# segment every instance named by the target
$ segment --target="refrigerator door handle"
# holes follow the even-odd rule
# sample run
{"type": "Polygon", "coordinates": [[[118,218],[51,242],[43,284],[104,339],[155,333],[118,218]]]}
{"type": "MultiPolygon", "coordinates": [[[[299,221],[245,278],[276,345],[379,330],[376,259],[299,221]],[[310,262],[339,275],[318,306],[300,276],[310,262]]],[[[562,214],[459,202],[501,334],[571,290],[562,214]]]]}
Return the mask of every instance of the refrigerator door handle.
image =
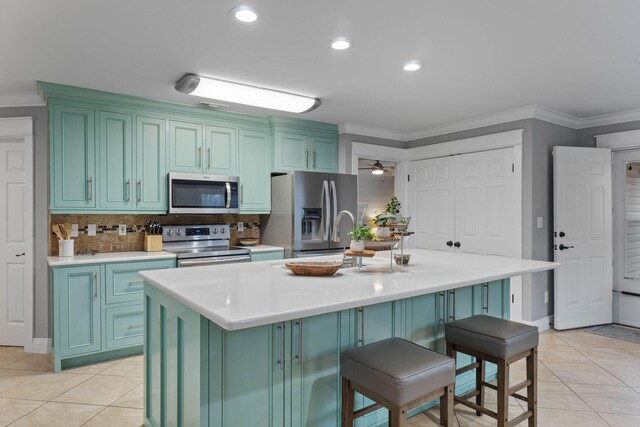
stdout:
{"type": "MultiPolygon", "coordinates": [[[[332,180],[331,183],[332,205],[332,209],[333,227],[331,228],[335,229],[336,223],[335,223],[337,215],[337,191],[335,181],[332,180]]],[[[331,239],[334,239],[335,241],[339,241],[339,230],[336,230],[337,236],[331,236],[331,239]]]]}
{"type": "Polygon", "coordinates": [[[322,212],[323,217],[322,218],[322,222],[324,229],[322,232],[322,241],[329,241],[330,223],[330,217],[329,213],[330,205],[329,186],[328,181],[324,180],[323,185],[322,196],[324,200],[325,208],[322,212]]]}

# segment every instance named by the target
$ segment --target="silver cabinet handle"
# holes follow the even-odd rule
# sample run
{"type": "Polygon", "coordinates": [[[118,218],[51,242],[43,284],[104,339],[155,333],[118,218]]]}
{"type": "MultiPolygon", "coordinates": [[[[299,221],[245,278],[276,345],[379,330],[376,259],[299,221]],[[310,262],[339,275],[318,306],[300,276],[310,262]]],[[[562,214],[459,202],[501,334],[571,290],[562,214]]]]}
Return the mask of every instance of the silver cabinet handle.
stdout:
{"type": "Polygon", "coordinates": [[[452,289],[448,291],[450,296],[452,300],[452,309],[450,313],[448,314],[448,318],[451,322],[452,321],[456,320],[456,296],[455,289],[452,289]]]}
{"type": "Polygon", "coordinates": [[[135,324],[130,324],[128,325],[128,329],[140,328],[144,327],[144,323],[133,323],[135,324]]]}
{"type": "Polygon", "coordinates": [[[210,168],[211,166],[211,147],[207,148],[207,167],[210,168]]]}
{"type": "Polygon", "coordinates": [[[88,194],[87,200],[91,201],[93,197],[93,178],[91,177],[89,177],[87,182],[88,186],[87,192],[88,194]]]}
{"type": "Polygon", "coordinates": [[[142,196],[142,191],[141,180],[138,180],[137,183],[137,202],[138,204],[141,202],[142,196]]]}
{"type": "Polygon", "coordinates": [[[279,370],[284,370],[284,361],[283,359],[285,350],[284,335],[284,322],[280,322],[276,327],[276,334],[279,335],[280,341],[279,345],[274,347],[278,348],[278,356],[277,354],[275,365],[281,369],[279,370]]]}
{"type": "Polygon", "coordinates": [[[294,322],[294,326],[297,330],[297,332],[293,332],[297,342],[292,346],[296,348],[297,353],[294,357],[294,360],[296,360],[299,366],[302,362],[302,319],[299,319],[294,322]]]}
{"type": "Polygon", "coordinates": [[[202,146],[198,147],[198,154],[197,158],[198,162],[198,167],[201,167],[202,165],[202,146]]]}
{"type": "Polygon", "coordinates": [[[316,167],[316,153],[314,149],[313,154],[313,159],[312,166],[314,170],[316,167]]]}
{"type": "Polygon", "coordinates": [[[127,179],[126,184],[126,197],[125,201],[130,201],[131,185],[131,180],[129,179],[127,179]]]}
{"type": "Polygon", "coordinates": [[[94,286],[94,298],[97,298],[98,296],[98,286],[99,288],[97,273],[94,272],[93,274],[94,286]]]}
{"type": "Polygon", "coordinates": [[[243,185],[240,185],[240,202],[242,205],[243,201],[243,185]]]}
{"type": "Polygon", "coordinates": [[[128,284],[129,286],[137,284],[142,284],[145,282],[142,280],[131,280],[133,281],[129,281],[128,284]]]}
{"type": "Polygon", "coordinates": [[[485,314],[488,313],[489,309],[489,287],[488,283],[484,283],[483,285],[482,283],[482,309],[485,314]]]}
{"type": "Polygon", "coordinates": [[[307,150],[305,150],[305,168],[308,168],[309,162],[309,151],[307,150]]]}
{"type": "Polygon", "coordinates": [[[445,322],[445,295],[444,291],[442,291],[438,293],[440,305],[440,315],[438,320],[440,324],[445,322]]]}
{"type": "Polygon", "coordinates": [[[362,306],[357,309],[357,311],[360,316],[360,322],[358,326],[360,330],[360,335],[361,336],[357,337],[356,346],[359,342],[361,345],[365,345],[365,324],[364,326],[365,320],[365,308],[366,307],[362,306]]]}

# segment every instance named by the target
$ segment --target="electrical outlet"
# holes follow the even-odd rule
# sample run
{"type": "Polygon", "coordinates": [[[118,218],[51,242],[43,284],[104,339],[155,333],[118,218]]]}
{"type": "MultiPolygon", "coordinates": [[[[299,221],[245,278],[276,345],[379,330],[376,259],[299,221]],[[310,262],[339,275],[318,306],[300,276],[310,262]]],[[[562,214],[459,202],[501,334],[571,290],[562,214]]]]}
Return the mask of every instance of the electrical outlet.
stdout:
{"type": "Polygon", "coordinates": [[[549,303],[549,293],[550,292],[546,291],[544,293],[544,301],[545,303],[549,303]]]}
{"type": "Polygon", "coordinates": [[[121,236],[126,236],[127,232],[127,228],[126,224],[119,224],[118,229],[118,235],[121,236]]]}
{"type": "Polygon", "coordinates": [[[78,224],[72,224],[71,227],[70,237],[78,237],[79,233],[78,224]]]}
{"type": "Polygon", "coordinates": [[[96,236],[96,224],[88,224],[87,227],[88,230],[87,231],[88,236],[96,236]]]}
{"type": "Polygon", "coordinates": [[[242,222],[238,222],[237,224],[237,228],[238,232],[240,232],[244,231],[244,223],[242,222]]]}
{"type": "Polygon", "coordinates": [[[543,217],[537,217],[537,228],[539,228],[539,229],[543,228],[543,217]]]}

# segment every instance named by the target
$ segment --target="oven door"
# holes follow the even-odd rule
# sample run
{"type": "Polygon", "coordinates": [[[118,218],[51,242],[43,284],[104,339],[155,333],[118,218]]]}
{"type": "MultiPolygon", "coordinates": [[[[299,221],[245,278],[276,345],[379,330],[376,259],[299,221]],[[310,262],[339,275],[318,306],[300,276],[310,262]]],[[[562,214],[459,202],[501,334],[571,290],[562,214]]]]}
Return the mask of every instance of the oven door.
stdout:
{"type": "Polygon", "coordinates": [[[169,173],[169,213],[186,214],[206,214],[239,213],[239,204],[238,195],[239,177],[179,173],[169,173]]]}
{"type": "Polygon", "coordinates": [[[240,255],[221,257],[200,258],[178,259],[178,268],[191,267],[214,265],[218,265],[235,263],[250,262],[251,258],[250,254],[248,255],[240,255]]]}

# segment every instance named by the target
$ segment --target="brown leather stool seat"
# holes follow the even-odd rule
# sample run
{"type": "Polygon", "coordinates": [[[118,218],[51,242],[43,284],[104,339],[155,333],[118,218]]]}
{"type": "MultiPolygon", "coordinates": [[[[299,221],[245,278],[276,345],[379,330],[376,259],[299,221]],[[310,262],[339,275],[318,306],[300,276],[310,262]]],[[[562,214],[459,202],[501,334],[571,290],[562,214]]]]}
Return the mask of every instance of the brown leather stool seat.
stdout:
{"type": "Polygon", "coordinates": [[[405,340],[397,338],[390,338],[346,351],[341,354],[342,398],[342,414],[343,426],[351,426],[354,419],[367,414],[381,407],[385,407],[390,411],[389,418],[391,427],[405,425],[407,410],[440,396],[441,424],[449,426],[452,421],[453,388],[455,381],[455,363],[452,359],[405,340]],[[375,401],[375,405],[355,411],[353,402],[355,390],[375,401]]]}
{"type": "Polygon", "coordinates": [[[537,348],[539,340],[537,327],[486,315],[478,315],[451,322],[445,325],[445,338],[447,342],[447,354],[455,359],[457,351],[476,357],[476,362],[457,370],[457,374],[476,369],[476,389],[462,396],[453,398],[457,401],[476,410],[477,415],[485,414],[497,419],[499,427],[516,425],[528,418],[529,427],[535,426],[537,417],[537,348]],[[509,386],[509,365],[526,357],[527,371],[527,379],[512,387],[509,386]],[[508,399],[511,395],[527,403],[527,411],[512,420],[508,420],[508,399]],[[495,389],[498,393],[498,409],[497,413],[484,408],[484,387],[495,389]],[[494,363],[498,366],[497,385],[485,382],[485,360],[494,363]],[[527,396],[522,396],[516,392],[527,387],[527,396]],[[476,397],[476,403],[468,401],[471,397],[476,397]]]}

